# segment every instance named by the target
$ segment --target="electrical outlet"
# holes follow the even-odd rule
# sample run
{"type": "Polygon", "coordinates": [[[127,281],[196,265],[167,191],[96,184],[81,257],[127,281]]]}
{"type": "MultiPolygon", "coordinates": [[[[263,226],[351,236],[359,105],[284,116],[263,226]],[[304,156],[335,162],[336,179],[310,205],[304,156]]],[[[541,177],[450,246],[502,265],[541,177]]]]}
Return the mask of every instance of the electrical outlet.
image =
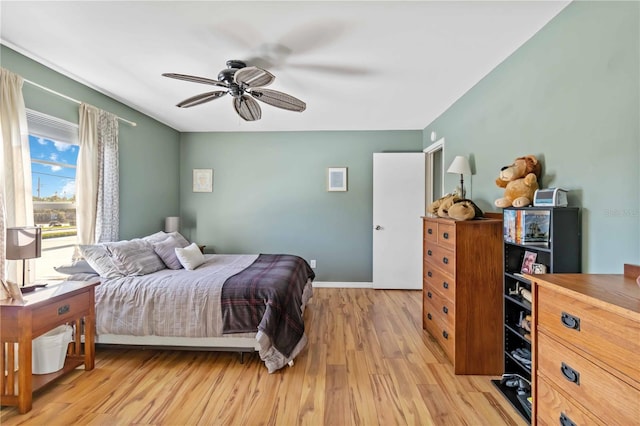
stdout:
{"type": "Polygon", "coordinates": [[[311,268],[316,268],[316,260],[310,260],[310,264],[311,268]]]}

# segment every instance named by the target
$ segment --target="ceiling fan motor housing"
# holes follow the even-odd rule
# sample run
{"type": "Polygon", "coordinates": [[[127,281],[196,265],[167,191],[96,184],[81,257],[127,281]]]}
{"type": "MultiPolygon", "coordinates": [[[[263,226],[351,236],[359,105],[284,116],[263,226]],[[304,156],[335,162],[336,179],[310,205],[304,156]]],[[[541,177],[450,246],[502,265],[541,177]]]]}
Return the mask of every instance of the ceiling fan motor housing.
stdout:
{"type": "Polygon", "coordinates": [[[218,80],[224,82],[231,85],[234,81],[234,76],[237,71],[242,68],[246,68],[246,63],[242,61],[236,60],[227,60],[226,64],[228,68],[223,70],[219,72],[218,76],[218,80]]]}

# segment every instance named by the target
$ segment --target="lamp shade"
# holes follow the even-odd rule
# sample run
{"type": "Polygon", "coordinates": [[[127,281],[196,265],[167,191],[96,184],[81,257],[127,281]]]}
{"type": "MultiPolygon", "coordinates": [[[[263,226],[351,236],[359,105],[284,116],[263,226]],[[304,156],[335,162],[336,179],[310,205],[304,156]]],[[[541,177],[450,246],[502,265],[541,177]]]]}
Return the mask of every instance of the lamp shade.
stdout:
{"type": "Polygon", "coordinates": [[[40,227],[11,227],[6,229],[6,259],[11,260],[19,260],[37,258],[41,256],[41,243],[42,235],[40,227]]]}
{"type": "Polygon", "coordinates": [[[446,172],[450,173],[461,174],[466,174],[470,175],[471,171],[469,163],[466,157],[462,156],[456,156],[446,172]]]}
{"type": "Polygon", "coordinates": [[[170,232],[177,232],[179,231],[180,223],[180,217],[174,216],[170,217],[166,217],[165,220],[165,227],[164,231],[169,233],[170,232]]]}

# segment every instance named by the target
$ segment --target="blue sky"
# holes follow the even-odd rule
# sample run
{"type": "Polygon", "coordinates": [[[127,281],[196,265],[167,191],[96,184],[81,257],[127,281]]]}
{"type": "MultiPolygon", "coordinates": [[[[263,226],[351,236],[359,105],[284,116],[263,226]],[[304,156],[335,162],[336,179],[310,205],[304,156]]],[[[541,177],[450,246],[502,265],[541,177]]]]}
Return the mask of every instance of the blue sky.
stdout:
{"type": "Polygon", "coordinates": [[[38,196],[38,185],[39,187],[39,197],[49,197],[55,194],[61,197],[71,198],[75,193],[75,184],[76,168],[64,167],[64,165],[76,165],[78,154],[78,146],[64,143],[56,142],[45,138],[29,135],[29,140],[32,160],[40,160],[60,164],[44,164],[32,163],[33,197],[38,196]]]}

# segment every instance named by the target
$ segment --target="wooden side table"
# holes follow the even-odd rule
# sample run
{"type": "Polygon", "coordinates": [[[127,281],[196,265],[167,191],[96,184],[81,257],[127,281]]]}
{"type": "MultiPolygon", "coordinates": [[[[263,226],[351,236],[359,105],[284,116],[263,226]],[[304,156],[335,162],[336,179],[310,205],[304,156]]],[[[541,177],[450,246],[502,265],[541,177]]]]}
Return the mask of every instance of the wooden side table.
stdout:
{"type": "Polygon", "coordinates": [[[95,335],[95,287],[99,282],[68,281],[23,296],[25,300],[22,304],[10,299],[0,300],[0,373],[0,405],[17,406],[20,414],[28,412],[32,407],[32,393],[57,378],[83,364],[86,371],[94,369],[95,359],[94,345],[95,335]],[[74,340],[69,346],[64,366],[61,370],[48,374],[32,375],[32,340],[62,324],[71,324],[75,327],[74,340]],[[15,365],[16,343],[18,355],[18,366],[15,365]],[[81,340],[84,331],[84,346],[81,340]]]}

